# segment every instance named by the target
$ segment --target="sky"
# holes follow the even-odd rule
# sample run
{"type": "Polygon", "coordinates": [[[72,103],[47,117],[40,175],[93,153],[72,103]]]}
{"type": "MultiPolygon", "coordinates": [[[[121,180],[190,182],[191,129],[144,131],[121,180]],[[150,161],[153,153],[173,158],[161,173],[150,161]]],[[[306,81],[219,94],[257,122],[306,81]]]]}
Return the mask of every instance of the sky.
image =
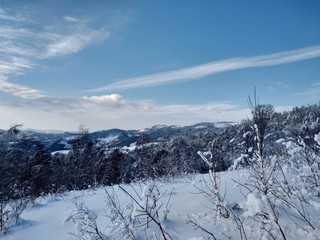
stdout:
{"type": "Polygon", "coordinates": [[[128,129],[141,129],[160,124],[185,126],[201,122],[236,121],[251,118],[247,102],[248,96],[253,97],[255,87],[261,104],[272,104],[277,111],[284,111],[296,106],[318,104],[320,99],[320,2],[316,0],[303,1],[297,0],[242,1],[234,0],[211,0],[191,1],[165,0],[161,1],[149,0],[101,1],[68,0],[46,1],[0,0],[0,128],[7,129],[14,124],[22,124],[27,129],[76,131],[81,125],[92,131],[115,128],[128,129]]]}

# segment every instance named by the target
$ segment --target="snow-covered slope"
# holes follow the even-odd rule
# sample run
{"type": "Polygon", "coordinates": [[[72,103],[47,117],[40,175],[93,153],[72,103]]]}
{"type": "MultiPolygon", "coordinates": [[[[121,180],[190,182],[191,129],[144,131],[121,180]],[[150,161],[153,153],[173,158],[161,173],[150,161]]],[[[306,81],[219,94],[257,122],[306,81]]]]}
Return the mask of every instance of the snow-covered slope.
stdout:
{"type": "MultiPolygon", "coordinates": [[[[171,239],[189,239],[195,240],[214,239],[205,230],[213,234],[218,239],[240,239],[239,231],[233,217],[224,218],[214,211],[214,207],[204,194],[200,194],[198,188],[205,182],[209,182],[209,175],[194,175],[163,181],[139,183],[82,191],[69,192],[59,196],[48,196],[37,199],[34,207],[30,207],[23,212],[20,223],[16,227],[11,227],[1,239],[8,240],[57,240],[90,239],[76,237],[81,234],[81,227],[85,226],[84,222],[89,223],[96,222],[102,236],[106,239],[125,239],[125,222],[138,239],[161,239],[161,234],[157,225],[150,221],[146,226],[143,212],[138,204],[151,207],[153,196],[158,200],[154,209],[149,211],[154,213],[155,218],[162,227],[164,231],[170,235],[171,239]],[[122,221],[115,209],[111,209],[109,200],[113,199],[123,215],[122,221]],[[123,190],[131,194],[138,202],[133,201],[123,190]],[[87,214],[80,214],[80,210],[87,210],[87,214]],[[92,216],[93,222],[87,220],[92,216]],[[110,194],[107,198],[106,190],[110,194]],[[78,216],[83,216],[82,221],[78,216]]],[[[243,218],[243,222],[247,239],[260,239],[261,235],[260,225],[250,216],[261,210],[261,200],[250,195],[244,198],[245,190],[239,191],[240,187],[235,181],[241,181],[243,172],[220,172],[221,179],[220,184],[225,197],[224,202],[235,211],[247,211],[246,214],[240,213],[248,218],[243,218]],[[241,210],[237,208],[241,206],[241,210]]],[[[317,239],[320,233],[307,227],[299,228],[284,213],[280,213],[279,220],[288,239],[317,239]]],[[[316,204],[310,207],[310,218],[316,229],[319,229],[320,221],[320,208],[316,204]]],[[[279,235],[277,239],[282,239],[279,235]]]]}

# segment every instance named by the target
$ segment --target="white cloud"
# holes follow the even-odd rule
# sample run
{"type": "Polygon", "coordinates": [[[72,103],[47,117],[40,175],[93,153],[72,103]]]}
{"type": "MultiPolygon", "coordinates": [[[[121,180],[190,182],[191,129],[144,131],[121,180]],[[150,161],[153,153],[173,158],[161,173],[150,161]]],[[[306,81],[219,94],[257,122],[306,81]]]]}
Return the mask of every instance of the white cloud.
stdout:
{"type": "Polygon", "coordinates": [[[89,90],[93,92],[106,91],[118,89],[125,89],[132,88],[147,87],[171,83],[173,82],[182,81],[199,78],[224,72],[247,68],[271,66],[306,60],[308,59],[320,57],[320,45],[312,47],[277,53],[259,56],[250,57],[234,58],[226,60],[217,61],[191,67],[171,71],[131,78],[109,84],[105,86],[89,90]]]}
{"type": "Polygon", "coordinates": [[[67,36],[61,35],[54,41],[48,45],[45,54],[44,52],[44,57],[46,58],[60,56],[67,55],[79,52],[80,51],[89,45],[107,39],[110,35],[107,31],[103,30],[97,31],[95,31],[91,30],[93,31],[71,33],[73,34],[67,36]]]}
{"type": "Polygon", "coordinates": [[[124,99],[123,96],[122,96],[118,94],[113,94],[109,95],[105,95],[97,96],[85,97],[83,98],[93,102],[100,103],[117,103],[123,103],[124,99]]]}
{"type": "Polygon", "coordinates": [[[90,105],[90,106],[94,105],[94,107],[103,107],[101,108],[107,107],[117,109],[121,108],[125,108],[127,112],[128,111],[135,111],[138,109],[145,110],[149,110],[153,108],[153,104],[151,101],[147,100],[143,100],[133,101],[126,99],[121,95],[117,94],[112,94],[108,95],[104,95],[87,97],[82,97],[82,103],[86,105],[90,105]]]}
{"type": "Polygon", "coordinates": [[[64,19],[66,22],[72,22],[76,23],[82,20],[80,20],[80,19],[75,17],[69,16],[65,16],[64,19]]]}
{"type": "Polygon", "coordinates": [[[124,97],[118,94],[112,94],[108,95],[96,96],[86,97],[86,96],[81,99],[83,99],[83,103],[87,105],[93,105],[96,107],[100,106],[103,107],[116,108],[123,107],[127,107],[125,106],[130,104],[129,103],[128,101],[124,99],[124,97]]]}

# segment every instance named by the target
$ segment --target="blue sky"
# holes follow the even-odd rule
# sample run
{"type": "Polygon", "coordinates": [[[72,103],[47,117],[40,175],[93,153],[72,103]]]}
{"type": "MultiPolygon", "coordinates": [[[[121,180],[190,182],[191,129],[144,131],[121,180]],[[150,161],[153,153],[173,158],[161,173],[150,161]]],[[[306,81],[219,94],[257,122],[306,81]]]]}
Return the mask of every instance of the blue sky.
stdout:
{"type": "Polygon", "coordinates": [[[320,103],[320,2],[315,0],[305,1],[292,0],[250,1],[216,1],[212,0],[190,1],[155,0],[125,1],[61,1],[11,1],[0,0],[0,109],[1,113],[0,128],[9,128],[12,124],[23,123],[25,128],[67,130],[77,130],[80,125],[84,125],[92,131],[112,128],[135,129],[150,127],[157,124],[178,125],[190,125],[198,122],[237,121],[249,117],[247,99],[255,87],[261,103],[272,104],[280,111],[296,106],[320,103]]]}

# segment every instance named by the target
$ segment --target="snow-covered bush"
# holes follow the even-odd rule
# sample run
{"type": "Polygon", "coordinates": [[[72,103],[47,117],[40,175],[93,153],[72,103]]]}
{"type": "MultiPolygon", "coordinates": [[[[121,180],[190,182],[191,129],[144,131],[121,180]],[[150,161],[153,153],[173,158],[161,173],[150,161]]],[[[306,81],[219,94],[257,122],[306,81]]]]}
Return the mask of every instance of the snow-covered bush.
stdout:
{"type": "Polygon", "coordinates": [[[109,187],[105,189],[106,196],[105,200],[106,204],[104,220],[104,228],[98,225],[96,220],[98,216],[86,206],[83,201],[74,201],[75,209],[68,217],[66,221],[75,223],[75,232],[72,234],[81,239],[97,239],[101,240],[108,239],[164,239],[162,240],[171,239],[170,235],[166,228],[165,224],[171,207],[170,202],[173,192],[162,192],[158,184],[154,182],[150,182],[142,186],[140,184],[141,194],[136,191],[136,188],[131,185],[120,185],[116,186],[118,194],[120,190],[124,196],[121,196],[121,199],[126,198],[130,204],[122,205],[119,197],[113,187],[109,187]]]}
{"type": "Polygon", "coordinates": [[[75,210],[67,217],[66,221],[70,221],[74,223],[75,227],[75,232],[71,234],[75,236],[79,239],[84,240],[102,240],[106,239],[104,235],[99,229],[96,219],[97,219],[97,214],[90,210],[85,204],[81,199],[81,201],[77,200],[74,200],[75,210]]]}
{"type": "Polygon", "coordinates": [[[16,164],[23,159],[24,155],[15,146],[16,142],[20,141],[21,136],[19,136],[20,129],[19,131],[20,124],[12,127],[6,132],[0,134],[0,234],[5,232],[5,230],[19,222],[20,216],[28,204],[29,203],[29,199],[27,195],[29,189],[27,185],[30,183],[26,180],[21,178],[25,170],[23,165],[16,164]]]}
{"type": "Polygon", "coordinates": [[[134,227],[134,218],[132,217],[132,213],[134,208],[131,200],[129,204],[122,205],[120,201],[118,194],[117,196],[114,186],[109,188],[105,188],[105,192],[106,196],[105,200],[106,202],[106,207],[105,211],[106,213],[106,217],[110,220],[110,224],[108,232],[108,235],[119,236],[119,238],[137,239],[136,234],[134,227]]]}
{"type": "MultiPolygon", "coordinates": [[[[193,186],[210,202],[210,206],[208,206],[209,212],[212,216],[213,223],[220,221],[232,222],[236,229],[241,239],[247,239],[246,235],[246,231],[243,224],[244,220],[239,211],[239,205],[236,203],[229,204],[226,198],[226,193],[227,189],[222,190],[221,188],[220,173],[216,171],[215,164],[210,161],[201,151],[197,151],[203,161],[209,166],[209,180],[202,178],[200,182],[194,183],[193,182],[193,186]]],[[[192,216],[188,215],[187,224],[194,225],[195,229],[199,229],[210,235],[213,239],[217,239],[217,238],[211,229],[207,229],[203,226],[192,216]]],[[[221,235],[230,239],[229,233],[220,232],[221,235]]]]}
{"type": "Polygon", "coordinates": [[[161,188],[156,184],[154,182],[150,182],[143,187],[141,196],[135,191],[131,193],[123,186],[119,185],[119,187],[133,202],[133,210],[131,213],[131,217],[133,220],[133,228],[137,230],[139,229],[143,231],[146,237],[147,238],[153,236],[157,239],[171,239],[170,235],[167,231],[164,223],[166,220],[170,211],[170,202],[173,191],[169,193],[165,192],[161,192],[161,188]],[[168,197],[167,198],[166,202],[164,202],[164,196],[168,197]],[[153,231],[157,228],[157,232],[153,231]],[[155,225],[152,228],[151,225],[155,225]],[[165,195],[169,194],[169,196],[165,195]]]}
{"type": "MultiPolygon", "coordinates": [[[[209,181],[204,180],[199,184],[194,186],[210,201],[209,211],[215,221],[233,221],[241,239],[249,239],[253,228],[264,239],[290,239],[289,226],[296,228],[311,238],[315,238],[319,232],[320,225],[312,212],[320,206],[320,158],[319,133],[314,134],[311,126],[306,126],[302,135],[296,134],[290,138],[287,132],[286,137],[278,141],[274,140],[273,134],[270,130],[273,114],[273,107],[269,105],[260,105],[249,100],[252,112],[251,128],[243,135],[244,143],[249,148],[235,161],[231,170],[237,169],[242,166],[241,170],[242,176],[241,180],[234,180],[245,199],[231,204],[225,201],[226,192],[221,191],[219,175],[216,171],[216,162],[211,155],[199,152],[200,157],[210,166],[209,181]],[[279,149],[283,150],[284,145],[287,149],[287,154],[277,155],[279,149]],[[252,141],[247,140],[249,135],[252,141]]],[[[188,222],[215,238],[212,230],[206,228],[190,216],[188,222]]],[[[290,133],[290,128],[286,131],[290,133]]],[[[229,234],[221,233],[225,236],[229,234]]]]}
{"type": "Polygon", "coordinates": [[[15,199],[11,199],[0,194],[0,234],[5,232],[8,228],[17,224],[18,224],[21,219],[20,217],[22,213],[28,205],[30,202],[30,198],[24,197],[19,197],[15,199]]]}
{"type": "MultiPolygon", "coordinates": [[[[284,157],[271,155],[270,152],[275,152],[266,143],[266,139],[271,133],[267,134],[267,130],[270,124],[272,116],[272,108],[264,105],[252,105],[252,120],[255,137],[255,144],[252,158],[249,161],[246,180],[239,185],[247,191],[246,200],[239,205],[244,211],[243,217],[249,217],[258,224],[262,238],[268,239],[270,237],[274,239],[280,236],[284,239],[288,239],[288,233],[285,226],[289,221],[297,227],[309,234],[316,229],[315,220],[310,217],[310,212],[312,209],[309,196],[313,198],[320,195],[314,193],[319,191],[318,185],[319,169],[315,155],[308,149],[303,141],[299,140],[297,144],[290,142],[281,142],[287,144],[289,156],[284,157]],[[269,148],[268,152],[265,150],[269,148]],[[312,191],[313,193],[308,196],[312,191]]],[[[319,200],[312,199],[318,203],[319,200]]]]}

